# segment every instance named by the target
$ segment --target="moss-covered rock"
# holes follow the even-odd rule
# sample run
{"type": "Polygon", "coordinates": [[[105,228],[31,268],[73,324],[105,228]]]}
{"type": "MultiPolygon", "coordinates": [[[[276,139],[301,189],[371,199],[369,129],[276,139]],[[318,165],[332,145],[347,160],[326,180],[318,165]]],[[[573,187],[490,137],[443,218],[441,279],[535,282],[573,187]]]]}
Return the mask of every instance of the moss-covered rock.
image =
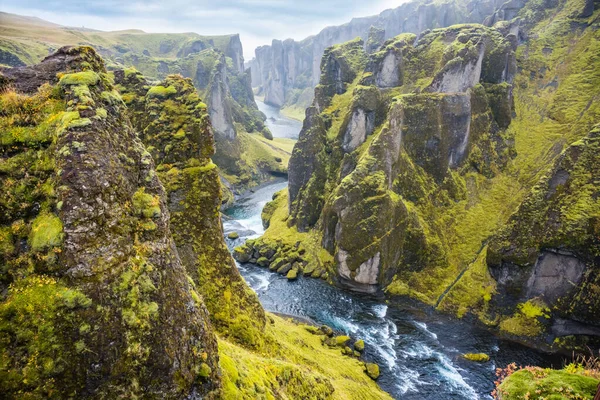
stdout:
{"type": "Polygon", "coordinates": [[[355,342],[353,346],[355,347],[353,348],[360,352],[363,352],[365,347],[365,345],[364,340],[360,339],[355,342]]]}
{"type": "Polygon", "coordinates": [[[461,356],[467,360],[477,362],[486,362],[490,360],[490,356],[484,353],[467,353],[461,356]]]}
{"type": "Polygon", "coordinates": [[[15,134],[24,127],[44,140],[4,140],[0,147],[2,170],[0,181],[5,194],[0,202],[2,240],[1,269],[0,329],[1,352],[0,385],[6,398],[135,397],[179,398],[195,390],[207,397],[216,396],[220,388],[217,343],[205,306],[190,282],[171,236],[166,194],[155,171],[153,162],[131,126],[123,104],[114,90],[101,58],[89,46],[59,49],[39,65],[14,69],[7,74],[17,92],[4,89],[0,95],[0,129],[17,139],[24,136],[15,134]],[[198,379],[203,363],[211,369],[204,381],[198,379]],[[41,85],[45,80],[56,86],[41,85]]]}
{"type": "Polygon", "coordinates": [[[585,375],[585,371],[571,372],[567,369],[563,370],[557,370],[545,369],[534,367],[528,367],[515,372],[509,376],[500,384],[496,390],[497,398],[504,400],[513,400],[527,398],[535,399],[550,398],[573,398],[592,399],[597,392],[598,386],[600,382],[597,378],[585,375]]]}
{"type": "Polygon", "coordinates": [[[292,269],[287,273],[286,278],[289,280],[296,280],[298,277],[298,269],[292,269]]]}
{"type": "Polygon", "coordinates": [[[376,380],[380,377],[380,372],[379,365],[375,363],[366,363],[365,366],[365,372],[371,379],[376,380]]]}
{"type": "Polygon", "coordinates": [[[216,168],[210,158],[216,149],[206,104],[202,102],[191,80],[176,76],[170,76],[159,86],[153,87],[144,94],[144,78],[139,75],[116,71],[114,80],[121,86],[122,92],[131,96],[144,95],[144,101],[131,100],[130,105],[132,116],[152,157],[158,165],[158,176],[164,184],[167,191],[172,233],[183,262],[198,291],[204,298],[214,325],[223,334],[237,336],[238,340],[247,346],[262,347],[261,333],[265,324],[264,313],[257,297],[242,279],[224,242],[219,210],[222,204],[220,179],[216,168]],[[161,96],[154,95],[151,90],[158,87],[171,88],[167,90],[160,89],[161,96]]]}

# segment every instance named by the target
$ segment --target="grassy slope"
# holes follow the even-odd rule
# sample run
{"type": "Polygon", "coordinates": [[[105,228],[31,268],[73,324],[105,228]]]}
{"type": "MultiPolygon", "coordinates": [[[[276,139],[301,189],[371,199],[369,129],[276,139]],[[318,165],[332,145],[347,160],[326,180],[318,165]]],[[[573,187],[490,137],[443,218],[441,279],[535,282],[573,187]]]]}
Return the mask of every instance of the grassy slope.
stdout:
{"type": "Polygon", "coordinates": [[[236,174],[232,174],[221,168],[220,173],[229,182],[234,185],[248,185],[249,182],[258,182],[262,179],[252,176],[259,170],[268,171],[268,173],[281,174],[286,174],[291,153],[295,140],[278,138],[271,140],[265,138],[260,134],[244,132],[238,125],[238,134],[236,139],[232,143],[238,150],[240,157],[240,171],[236,174]]]}
{"type": "Polygon", "coordinates": [[[289,106],[281,109],[280,112],[287,117],[293,119],[300,121],[303,121],[305,116],[305,109],[301,107],[293,106],[289,106]]]}
{"type": "Polygon", "coordinates": [[[215,47],[224,51],[230,35],[216,36],[202,36],[195,33],[146,33],[140,30],[132,30],[108,32],[64,27],[40,19],[5,13],[0,13],[0,49],[5,49],[11,42],[19,46],[17,54],[27,64],[37,63],[48,54],[49,49],[54,49],[66,45],[91,45],[98,48],[109,48],[115,52],[115,46],[124,46],[133,51],[140,54],[146,49],[153,55],[168,59],[176,58],[176,52],[184,42],[193,39],[213,40],[215,47]],[[160,51],[160,43],[169,40],[174,44],[169,51],[160,51]]]}
{"type": "Polygon", "coordinates": [[[359,360],[342,355],[340,349],[332,349],[322,344],[319,336],[311,334],[302,325],[271,314],[273,323],[267,326],[265,335],[273,341],[273,350],[265,350],[262,354],[248,350],[221,339],[219,343],[220,356],[224,379],[224,399],[297,399],[301,398],[312,399],[328,398],[337,399],[392,399],[383,391],[363,371],[363,365],[359,360]],[[332,388],[334,392],[329,396],[332,388]]]}
{"type": "Polygon", "coordinates": [[[554,399],[593,399],[600,381],[593,377],[584,375],[584,371],[576,372],[571,372],[567,370],[555,370],[532,367],[517,371],[504,380],[497,390],[499,399],[504,400],[531,399],[529,400],[554,399]]]}
{"type": "MultiPolygon", "coordinates": [[[[467,180],[470,198],[453,208],[456,234],[455,240],[450,247],[456,271],[478,257],[477,251],[481,248],[483,255],[485,248],[481,246],[485,239],[498,230],[551,165],[554,159],[570,144],[584,137],[593,125],[600,120],[600,41],[600,30],[587,29],[583,34],[571,29],[572,17],[578,1],[569,1],[561,11],[551,11],[550,15],[533,29],[531,37],[538,37],[518,49],[518,59],[522,69],[515,82],[515,103],[517,116],[510,125],[508,134],[514,138],[517,154],[516,158],[510,163],[506,172],[488,181],[477,179],[467,180]],[[545,48],[552,48],[551,54],[541,55],[545,48]],[[552,86],[553,81],[560,83],[556,90],[552,86]],[[531,75],[537,72],[536,78],[532,79],[531,75]]],[[[479,268],[477,263],[472,263],[472,271],[463,277],[441,304],[442,308],[463,314],[468,308],[479,308],[485,304],[489,292],[494,283],[486,268],[479,268]]],[[[452,276],[448,276],[432,298],[452,280],[452,276]]],[[[588,21],[600,21],[600,9],[588,21]]]]}

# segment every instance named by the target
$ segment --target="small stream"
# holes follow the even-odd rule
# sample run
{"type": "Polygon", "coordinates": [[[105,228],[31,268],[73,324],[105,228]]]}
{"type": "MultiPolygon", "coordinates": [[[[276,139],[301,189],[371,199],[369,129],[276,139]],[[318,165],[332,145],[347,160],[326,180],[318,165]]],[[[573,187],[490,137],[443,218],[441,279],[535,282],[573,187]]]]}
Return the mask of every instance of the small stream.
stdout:
{"type": "MultiPolygon", "coordinates": [[[[238,265],[239,270],[252,289],[257,293],[265,310],[307,318],[319,324],[325,324],[356,339],[364,339],[366,344],[364,359],[378,363],[382,369],[378,384],[396,399],[491,399],[490,392],[494,389],[495,369],[516,361],[517,365],[561,366],[561,359],[526,348],[511,342],[500,340],[489,332],[465,322],[434,311],[428,306],[408,300],[388,304],[382,299],[343,290],[316,279],[300,277],[295,281],[288,281],[285,277],[251,264],[238,265]],[[491,360],[485,363],[477,363],[464,360],[461,355],[468,352],[490,354],[491,360]]],[[[246,239],[260,236],[264,232],[260,216],[261,210],[274,193],[286,187],[288,181],[279,179],[261,187],[237,200],[225,213],[224,228],[226,233],[236,230],[241,238],[234,240],[226,239],[230,250],[243,243],[246,239]]],[[[276,137],[283,134],[272,127],[273,120],[267,120],[268,126],[276,137]]],[[[287,137],[294,137],[289,124],[288,129],[287,137]]],[[[286,118],[277,114],[275,121],[286,118]]]]}

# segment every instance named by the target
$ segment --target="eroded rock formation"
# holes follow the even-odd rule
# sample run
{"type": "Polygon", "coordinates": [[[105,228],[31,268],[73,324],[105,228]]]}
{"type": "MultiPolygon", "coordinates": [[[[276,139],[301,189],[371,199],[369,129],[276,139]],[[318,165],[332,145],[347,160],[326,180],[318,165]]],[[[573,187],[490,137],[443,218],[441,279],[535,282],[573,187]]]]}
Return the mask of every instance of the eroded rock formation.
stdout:
{"type": "Polygon", "coordinates": [[[1,94],[2,152],[0,179],[5,194],[0,204],[2,281],[1,326],[3,368],[1,375],[3,394],[13,398],[17,393],[39,397],[121,397],[144,396],[175,399],[193,391],[210,398],[220,387],[217,344],[207,311],[177,252],[170,228],[168,199],[156,172],[153,159],[137,136],[126,115],[125,106],[107,74],[102,59],[89,47],[65,47],[35,66],[3,71],[14,91],[3,85],[1,94]]]}

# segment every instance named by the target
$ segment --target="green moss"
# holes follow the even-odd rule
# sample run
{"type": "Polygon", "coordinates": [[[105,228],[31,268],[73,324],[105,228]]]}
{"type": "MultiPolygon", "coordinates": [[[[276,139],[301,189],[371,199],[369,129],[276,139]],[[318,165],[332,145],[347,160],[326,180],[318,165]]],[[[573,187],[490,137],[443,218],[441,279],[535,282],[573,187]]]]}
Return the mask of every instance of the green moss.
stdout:
{"type": "MultiPolygon", "coordinates": [[[[71,363],[77,362],[77,345],[73,339],[77,334],[71,326],[79,324],[82,318],[78,313],[91,305],[91,300],[77,290],[68,288],[51,277],[33,275],[11,286],[6,299],[0,306],[0,339],[3,344],[0,348],[2,364],[0,371],[0,381],[4,394],[16,398],[49,398],[64,389],[57,381],[57,377],[71,363]]],[[[61,382],[66,385],[74,382],[61,382]]]]}
{"type": "Polygon", "coordinates": [[[107,104],[111,105],[115,105],[124,104],[122,99],[118,92],[114,91],[104,91],[101,93],[101,97],[107,104]]]}
{"type": "Polygon", "coordinates": [[[380,377],[380,372],[379,365],[374,363],[366,363],[365,365],[366,373],[371,379],[376,380],[380,377]]]}
{"type": "Polygon", "coordinates": [[[154,86],[148,90],[147,95],[150,98],[156,97],[161,98],[165,98],[173,94],[177,94],[177,89],[173,86],[166,86],[168,87],[160,86],[154,86]]]}
{"type": "Polygon", "coordinates": [[[158,196],[153,195],[146,193],[144,187],[137,190],[133,196],[132,200],[133,208],[133,212],[146,218],[150,218],[160,216],[161,212],[160,205],[160,200],[158,196]]]}
{"type": "Polygon", "coordinates": [[[42,213],[32,222],[31,231],[29,237],[29,244],[34,251],[41,251],[51,247],[61,246],[64,237],[62,220],[61,222],[60,218],[50,213],[42,213]]]}
{"type": "Polygon", "coordinates": [[[340,336],[336,336],[334,339],[337,346],[344,347],[346,343],[350,340],[350,337],[348,336],[342,335],[340,336]]]}
{"type": "Polygon", "coordinates": [[[5,257],[11,255],[15,249],[13,241],[13,236],[11,227],[0,227],[0,255],[5,257]]]}
{"type": "Polygon", "coordinates": [[[96,114],[99,118],[104,119],[106,119],[108,115],[107,110],[103,108],[97,108],[96,110],[96,114]]]}
{"type": "Polygon", "coordinates": [[[298,275],[298,270],[296,269],[292,269],[287,273],[286,278],[289,280],[293,280],[297,279],[298,275]]]}
{"type": "Polygon", "coordinates": [[[91,71],[83,71],[81,72],[71,73],[62,75],[59,81],[59,85],[63,86],[80,85],[86,85],[84,86],[92,85],[96,85],[100,79],[100,77],[97,72],[91,71]]]}
{"type": "Polygon", "coordinates": [[[463,358],[464,358],[470,361],[479,362],[486,362],[490,360],[490,356],[484,353],[465,353],[467,354],[463,354],[463,358]]]}
{"type": "Polygon", "coordinates": [[[362,352],[364,351],[365,345],[364,340],[360,339],[361,340],[357,340],[354,344],[354,347],[357,351],[362,352]]]}
{"type": "Polygon", "coordinates": [[[92,123],[91,119],[87,118],[78,118],[80,119],[75,119],[70,122],[67,127],[67,129],[71,129],[85,127],[91,125],[92,123]]]}
{"type": "Polygon", "coordinates": [[[543,320],[549,317],[549,309],[544,305],[535,300],[531,300],[518,305],[518,309],[513,315],[502,320],[499,325],[500,330],[513,335],[531,337],[540,335],[543,331],[543,320]]]}
{"type": "Polygon", "coordinates": [[[545,369],[534,367],[528,367],[512,374],[504,380],[497,390],[500,399],[505,400],[530,399],[592,399],[597,390],[598,385],[600,381],[592,377],[574,373],[570,373],[564,370],[557,370],[545,369]]]}
{"type": "Polygon", "coordinates": [[[79,100],[78,105],[94,106],[95,104],[91,94],[88,86],[84,84],[79,84],[81,85],[76,85],[71,88],[74,94],[79,100]]]}
{"type": "Polygon", "coordinates": [[[198,373],[198,376],[203,379],[205,379],[209,378],[212,372],[212,370],[209,365],[205,363],[201,363],[200,366],[198,373]]]}

